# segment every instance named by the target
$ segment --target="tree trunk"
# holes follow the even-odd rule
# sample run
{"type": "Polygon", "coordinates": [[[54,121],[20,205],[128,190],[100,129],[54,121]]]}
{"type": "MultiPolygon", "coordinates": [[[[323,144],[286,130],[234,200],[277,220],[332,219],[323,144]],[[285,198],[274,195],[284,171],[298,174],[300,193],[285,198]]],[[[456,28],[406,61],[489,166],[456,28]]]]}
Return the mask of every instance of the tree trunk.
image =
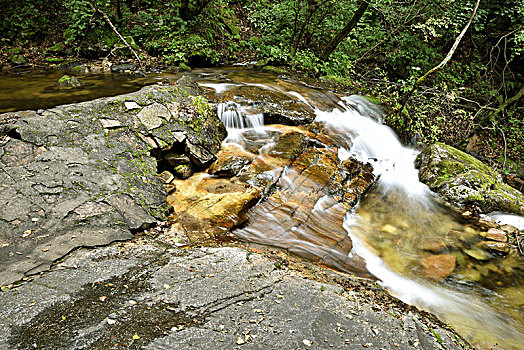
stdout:
{"type": "Polygon", "coordinates": [[[469,20],[465,26],[462,31],[456,39],[453,45],[448,53],[444,59],[436,66],[427,72],[415,82],[412,88],[406,95],[403,100],[400,108],[398,109],[397,114],[401,113],[409,99],[416,90],[426,79],[429,76],[435,72],[441,70],[449,61],[453,55],[457,48],[461,40],[467,31],[475,15],[479,5],[480,0],[477,0],[476,2],[469,20]]]}
{"type": "Polygon", "coordinates": [[[186,21],[191,20],[200,15],[203,11],[209,4],[213,0],[196,0],[194,4],[193,9],[190,8],[190,0],[182,0],[180,9],[179,13],[182,20],[186,21]]]}
{"type": "Polygon", "coordinates": [[[88,3],[92,9],[95,13],[97,12],[101,14],[109,25],[115,33],[120,39],[134,55],[137,60],[138,61],[141,68],[143,68],[143,64],[141,60],[135,51],[131,46],[125,39],[118,31],[109,18],[106,13],[99,9],[95,7],[92,3],[88,3]]]}
{"type": "Polygon", "coordinates": [[[189,0],[182,0],[180,10],[179,9],[180,18],[185,21],[189,20],[190,16],[189,4],[189,0]]]}
{"type": "Polygon", "coordinates": [[[321,55],[321,60],[326,61],[342,40],[344,40],[354,28],[357,24],[364,14],[369,5],[368,1],[361,1],[359,7],[345,27],[332,38],[325,47],[321,55]]]}

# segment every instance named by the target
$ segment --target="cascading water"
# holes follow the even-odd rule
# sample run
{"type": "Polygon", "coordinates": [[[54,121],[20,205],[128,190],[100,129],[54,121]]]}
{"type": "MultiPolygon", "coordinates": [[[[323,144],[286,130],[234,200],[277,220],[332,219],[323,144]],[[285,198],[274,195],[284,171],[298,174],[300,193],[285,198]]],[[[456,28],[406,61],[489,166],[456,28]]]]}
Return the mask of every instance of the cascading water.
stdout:
{"type": "MultiPolygon", "coordinates": [[[[521,276],[513,280],[499,276],[506,271],[523,270],[520,260],[509,257],[501,262],[480,262],[462,253],[473,237],[478,237],[480,233],[462,220],[422,183],[418,179],[418,173],[413,164],[418,152],[402,145],[393,131],[382,123],[382,110],[363,97],[353,96],[338,99],[332,94],[325,96],[330,108],[316,109],[316,121],[322,124],[338,145],[338,161],[342,162],[350,157],[372,164],[379,183],[361,201],[357,208],[348,213],[329,196],[318,195],[306,208],[294,206],[309,195],[308,180],[280,160],[275,160],[270,157],[286,150],[275,151],[279,130],[279,126],[263,126],[263,115],[248,115],[241,105],[231,102],[218,105],[218,112],[230,134],[223,147],[236,147],[255,158],[254,162],[266,170],[255,180],[273,182],[281,188],[279,201],[268,200],[258,205],[251,214],[248,226],[235,232],[240,237],[247,240],[286,248],[301,255],[319,260],[341,269],[348,264],[363,264],[368,271],[376,277],[381,285],[402,300],[433,312],[457,329],[478,347],[497,348],[519,349],[524,342],[524,290],[521,276]],[[434,255],[437,250],[448,256],[453,256],[457,264],[452,275],[443,280],[428,279],[421,267],[421,261],[434,255]],[[352,247],[343,242],[349,236],[353,245],[348,257],[341,256],[341,246],[352,247]],[[317,244],[316,240],[334,241],[332,248],[317,244]],[[461,232],[464,236],[455,236],[450,232],[461,232]],[[339,102],[338,108],[332,104],[335,99],[339,102]]],[[[271,91],[277,90],[312,107],[326,105],[314,100],[322,94],[318,90],[311,93],[301,85],[293,92],[290,82],[272,81],[262,84],[260,77],[250,77],[250,82],[232,81],[236,84],[252,84],[271,91]]],[[[497,220],[512,220],[512,224],[522,228],[522,218],[499,213],[492,213],[497,220]]],[[[222,86],[213,86],[217,92],[223,92],[222,86]]]]}
{"type": "MultiPolygon", "coordinates": [[[[497,337],[490,338],[477,328],[479,324],[489,325],[489,334],[504,334],[504,347],[518,349],[524,338],[524,328],[509,317],[473,298],[469,295],[466,287],[462,286],[466,292],[460,292],[439,284],[430,282],[422,278],[414,262],[395,271],[384,262],[383,258],[389,253],[388,259],[398,259],[417,260],[412,251],[428,240],[459,226],[439,204],[429,188],[418,181],[418,171],[413,167],[417,152],[401,145],[396,136],[390,128],[381,124],[374,108],[370,111],[368,103],[362,103],[362,97],[353,96],[342,99],[348,106],[345,111],[336,110],[329,112],[317,111],[318,116],[316,120],[325,123],[349,138],[348,144],[352,143],[350,150],[339,152],[345,157],[352,155],[363,161],[368,161],[373,164],[376,175],[380,176],[376,193],[369,195],[379,198],[374,200],[364,200],[360,207],[345,217],[344,226],[353,242],[352,254],[360,256],[365,260],[367,269],[380,280],[381,285],[406,303],[413,304],[431,311],[448,321],[467,334],[473,335],[471,339],[480,345],[491,346],[496,343],[497,337]],[[386,230],[392,231],[394,226],[387,222],[400,222],[399,232],[392,232],[395,240],[381,239],[387,242],[386,247],[373,247],[381,238],[376,236],[377,220],[371,219],[368,213],[381,211],[383,224],[388,226],[386,230]],[[376,209],[384,204],[388,206],[395,205],[385,210],[376,209]],[[370,112],[374,114],[374,118],[366,116],[370,112]],[[399,246],[391,250],[391,244],[399,246]]],[[[500,219],[509,219],[499,215],[500,219]]]]}

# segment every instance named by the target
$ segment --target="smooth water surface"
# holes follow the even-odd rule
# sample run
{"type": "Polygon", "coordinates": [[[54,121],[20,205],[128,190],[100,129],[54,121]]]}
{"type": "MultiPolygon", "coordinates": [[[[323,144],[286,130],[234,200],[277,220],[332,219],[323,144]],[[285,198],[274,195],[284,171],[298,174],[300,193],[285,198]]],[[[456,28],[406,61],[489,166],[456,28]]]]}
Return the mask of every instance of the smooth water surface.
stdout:
{"type": "Polygon", "coordinates": [[[97,98],[114,96],[139,90],[142,87],[155,81],[154,77],[148,78],[124,74],[115,74],[107,73],[84,75],[77,76],[82,86],[75,88],[58,86],[58,80],[67,73],[63,71],[30,71],[13,75],[0,75],[0,113],[22,110],[33,110],[50,108],[60,105],[92,100],[97,98]]]}

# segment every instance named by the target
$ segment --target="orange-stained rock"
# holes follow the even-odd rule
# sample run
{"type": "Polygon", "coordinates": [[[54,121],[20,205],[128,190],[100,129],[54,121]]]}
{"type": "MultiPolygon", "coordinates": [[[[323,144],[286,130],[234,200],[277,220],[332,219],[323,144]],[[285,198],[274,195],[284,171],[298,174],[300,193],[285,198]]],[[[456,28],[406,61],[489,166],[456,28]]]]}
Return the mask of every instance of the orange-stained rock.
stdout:
{"type": "Polygon", "coordinates": [[[495,241],[500,242],[507,242],[508,238],[506,232],[503,231],[499,229],[491,228],[487,231],[486,235],[486,239],[495,241]]]}
{"type": "Polygon", "coordinates": [[[247,184],[232,182],[226,179],[209,177],[205,174],[199,173],[186,180],[174,180],[172,184],[176,186],[176,190],[168,196],[167,201],[169,205],[173,207],[173,214],[169,217],[172,221],[181,225],[191,240],[195,241],[226,232],[246,221],[246,211],[260,199],[260,192],[255,188],[247,184]]]}
{"type": "Polygon", "coordinates": [[[437,255],[433,255],[420,261],[420,265],[422,266],[424,274],[430,279],[437,281],[439,281],[449,276],[453,271],[456,265],[456,259],[454,255],[448,254],[441,254],[437,255]]]}

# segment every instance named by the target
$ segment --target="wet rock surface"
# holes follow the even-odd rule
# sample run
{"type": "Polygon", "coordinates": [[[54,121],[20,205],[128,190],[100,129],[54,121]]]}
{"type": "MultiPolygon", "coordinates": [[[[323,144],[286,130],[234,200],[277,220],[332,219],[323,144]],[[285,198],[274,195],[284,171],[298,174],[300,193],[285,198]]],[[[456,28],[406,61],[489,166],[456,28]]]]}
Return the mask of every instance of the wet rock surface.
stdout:
{"type": "Polygon", "coordinates": [[[307,104],[302,101],[296,96],[258,86],[248,85],[236,86],[217,96],[219,102],[233,101],[242,106],[245,113],[252,114],[262,113],[264,117],[265,124],[303,125],[311,123],[315,118],[314,110],[307,104]]]}
{"type": "Polygon", "coordinates": [[[184,153],[195,167],[205,167],[213,160],[225,135],[225,129],[203,97],[188,95],[179,85],[146,87],[136,93],[71,105],[61,106],[48,110],[0,114],[0,285],[6,285],[46,269],[56,260],[76,248],[103,245],[116,241],[131,239],[132,231],[144,229],[167,216],[166,191],[157,173],[157,160],[152,155],[160,157],[173,152],[184,153]]]}
{"type": "Polygon", "coordinates": [[[168,248],[160,242],[144,239],[128,243],[122,243],[103,248],[77,251],[55,266],[55,270],[0,295],[0,349],[99,349],[118,348],[165,349],[210,348],[223,349],[240,348],[253,349],[264,347],[284,349],[304,348],[345,348],[378,347],[408,349],[415,347],[426,349],[461,349],[469,347],[454,334],[430,317],[393,299],[364,280],[353,279],[328,270],[318,273],[325,276],[322,281],[304,279],[298,267],[292,261],[289,268],[275,262],[275,258],[238,247],[184,249],[168,248]]]}
{"type": "Polygon", "coordinates": [[[245,241],[260,243],[287,249],[292,252],[341,270],[368,274],[360,258],[347,258],[353,244],[342,226],[344,215],[355,206],[360,198],[375,183],[371,166],[350,158],[342,163],[337,157],[337,147],[328,136],[317,133],[318,126],[296,127],[275,125],[263,130],[244,131],[240,144],[226,144],[218,154],[218,159],[207,171],[214,176],[196,174],[185,182],[173,182],[177,190],[168,196],[168,203],[174,206],[174,213],[170,218],[178,229],[171,233],[173,238],[185,243],[227,233],[234,228],[233,235],[245,241]]]}
{"type": "Polygon", "coordinates": [[[483,212],[500,211],[524,215],[524,195],[518,190],[503,182],[500,174],[477,159],[465,153],[450,146],[441,143],[437,143],[427,147],[417,158],[416,166],[420,169],[419,177],[421,181],[425,183],[434,191],[453,204],[458,205],[477,205],[483,212]]]}

